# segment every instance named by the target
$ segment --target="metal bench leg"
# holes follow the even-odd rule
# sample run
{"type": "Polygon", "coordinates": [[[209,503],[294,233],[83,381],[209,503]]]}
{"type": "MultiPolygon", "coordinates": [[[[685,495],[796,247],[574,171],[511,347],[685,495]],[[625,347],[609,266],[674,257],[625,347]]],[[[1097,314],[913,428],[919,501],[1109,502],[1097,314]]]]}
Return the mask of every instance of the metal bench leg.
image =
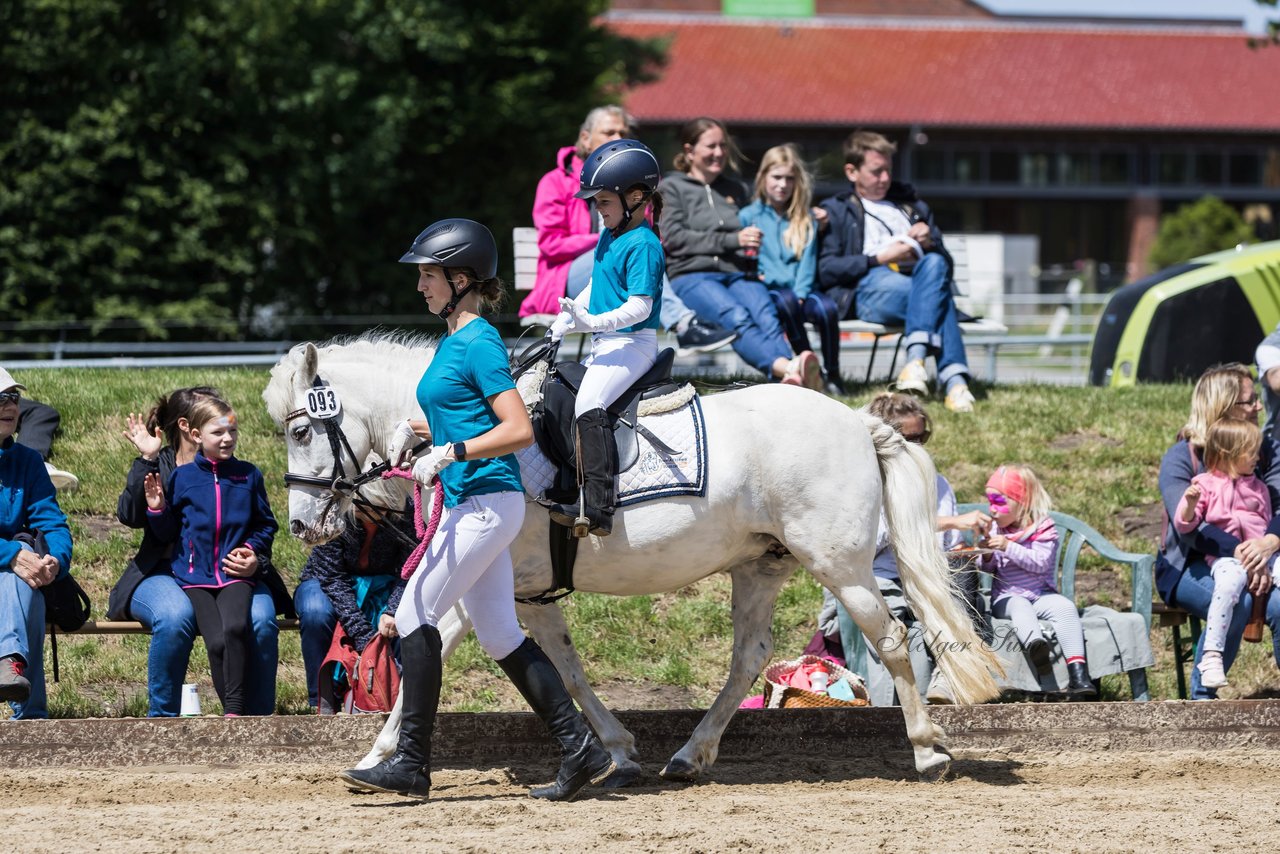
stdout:
{"type": "Polygon", "coordinates": [[[904,335],[899,333],[891,362],[889,372],[886,379],[891,382],[895,379],[896,362],[901,349],[904,335]]]}
{"type": "Polygon", "coordinates": [[[870,385],[871,378],[875,357],[877,352],[880,339],[880,335],[873,335],[873,347],[870,355],[864,384],[870,385]]]}
{"type": "Polygon", "coordinates": [[[1173,641],[1173,649],[1175,660],[1176,680],[1179,699],[1184,700],[1188,699],[1186,676],[1184,668],[1183,649],[1180,633],[1179,625],[1175,624],[1171,626],[1173,641]]]}

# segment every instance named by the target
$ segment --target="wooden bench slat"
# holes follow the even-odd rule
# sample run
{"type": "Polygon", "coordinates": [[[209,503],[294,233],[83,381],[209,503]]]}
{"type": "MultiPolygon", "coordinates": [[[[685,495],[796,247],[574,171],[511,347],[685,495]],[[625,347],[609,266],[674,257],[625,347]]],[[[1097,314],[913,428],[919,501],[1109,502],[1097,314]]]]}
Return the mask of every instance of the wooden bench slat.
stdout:
{"type": "MultiPolygon", "coordinates": [[[[60,634],[109,635],[140,634],[147,634],[151,633],[138,621],[98,621],[90,620],[74,632],[56,631],[60,634]]],[[[282,618],[276,620],[278,628],[282,630],[299,630],[299,620],[282,618]]],[[[53,628],[51,624],[46,627],[46,632],[53,628]]]]}

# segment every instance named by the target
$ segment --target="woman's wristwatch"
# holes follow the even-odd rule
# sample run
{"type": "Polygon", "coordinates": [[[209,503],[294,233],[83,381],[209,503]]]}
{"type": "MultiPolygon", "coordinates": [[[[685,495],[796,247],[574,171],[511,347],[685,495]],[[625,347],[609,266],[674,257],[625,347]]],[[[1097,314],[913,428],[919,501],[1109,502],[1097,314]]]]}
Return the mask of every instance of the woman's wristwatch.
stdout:
{"type": "Polygon", "coordinates": [[[456,461],[465,461],[466,457],[466,448],[464,442],[455,442],[450,444],[450,456],[456,461]]]}

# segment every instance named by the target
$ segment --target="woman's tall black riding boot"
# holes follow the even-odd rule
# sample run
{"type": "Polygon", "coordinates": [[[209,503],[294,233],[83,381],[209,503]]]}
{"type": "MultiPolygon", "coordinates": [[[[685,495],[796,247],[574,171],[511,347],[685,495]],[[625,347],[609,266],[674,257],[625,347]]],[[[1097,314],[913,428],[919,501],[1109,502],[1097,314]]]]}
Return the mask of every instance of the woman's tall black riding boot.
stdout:
{"type": "Polygon", "coordinates": [[[615,765],[573,703],[559,674],[541,649],[532,639],[526,638],[519,648],[497,662],[561,746],[563,759],[555,781],[552,785],[531,789],[530,796],[557,801],[572,800],[586,784],[600,782],[614,770],[615,765]]]}
{"type": "MultiPolygon", "coordinates": [[[[589,533],[599,536],[607,536],[611,531],[615,505],[615,479],[618,467],[617,449],[608,413],[603,409],[594,409],[580,415],[576,421],[580,452],[578,463],[583,473],[583,498],[589,533]]],[[[556,504],[549,507],[553,521],[573,529],[580,510],[579,504],[556,504]]],[[[586,536],[578,525],[574,536],[586,536]]]]}
{"type": "Polygon", "coordinates": [[[392,757],[368,769],[353,769],[342,772],[339,777],[362,789],[387,792],[425,800],[429,798],[431,739],[440,696],[442,676],[442,641],[437,627],[424,625],[400,639],[402,667],[401,693],[403,698],[401,709],[401,726],[397,748],[392,757]]]}

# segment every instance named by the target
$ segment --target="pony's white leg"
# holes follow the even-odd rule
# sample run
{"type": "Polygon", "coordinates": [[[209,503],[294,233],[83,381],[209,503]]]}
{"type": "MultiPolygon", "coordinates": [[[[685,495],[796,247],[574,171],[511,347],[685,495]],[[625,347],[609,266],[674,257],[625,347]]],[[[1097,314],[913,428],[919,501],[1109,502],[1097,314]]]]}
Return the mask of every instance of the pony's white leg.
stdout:
{"type": "MultiPolygon", "coordinates": [[[[397,696],[395,704],[368,754],[357,763],[356,769],[364,769],[369,768],[391,757],[397,747],[401,724],[402,706],[403,697],[402,693],[397,696]]],[[[442,659],[446,660],[456,649],[471,628],[471,619],[460,602],[443,616],[438,627],[442,637],[442,659]]]]}
{"type": "Polygon", "coordinates": [[[540,605],[516,603],[517,614],[556,668],[570,694],[580,707],[605,749],[609,751],[616,765],[616,769],[603,784],[609,788],[617,788],[634,782],[642,773],[640,765],[635,760],[636,754],[634,737],[603,704],[588,684],[581,660],[573,643],[562,611],[556,604],[540,605]]]}
{"type": "Polygon", "coordinates": [[[774,605],[782,587],[799,565],[794,559],[767,556],[739,565],[731,570],[734,643],[728,679],[689,740],[669,761],[660,774],[667,780],[692,782],[717,759],[719,742],[725,728],[774,651],[771,627],[774,605]]]}
{"type": "Polygon", "coordinates": [[[908,737],[913,745],[916,768],[922,779],[929,782],[941,780],[949,770],[952,757],[942,744],[945,734],[941,728],[933,724],[918,693],[907,647],[907,635],[904,626],[893,618],[878,589],[856,586],[843,586],[833,591],[869,642],[874,645],[879,656],[891,675],[904,716],[908,737]]]}

